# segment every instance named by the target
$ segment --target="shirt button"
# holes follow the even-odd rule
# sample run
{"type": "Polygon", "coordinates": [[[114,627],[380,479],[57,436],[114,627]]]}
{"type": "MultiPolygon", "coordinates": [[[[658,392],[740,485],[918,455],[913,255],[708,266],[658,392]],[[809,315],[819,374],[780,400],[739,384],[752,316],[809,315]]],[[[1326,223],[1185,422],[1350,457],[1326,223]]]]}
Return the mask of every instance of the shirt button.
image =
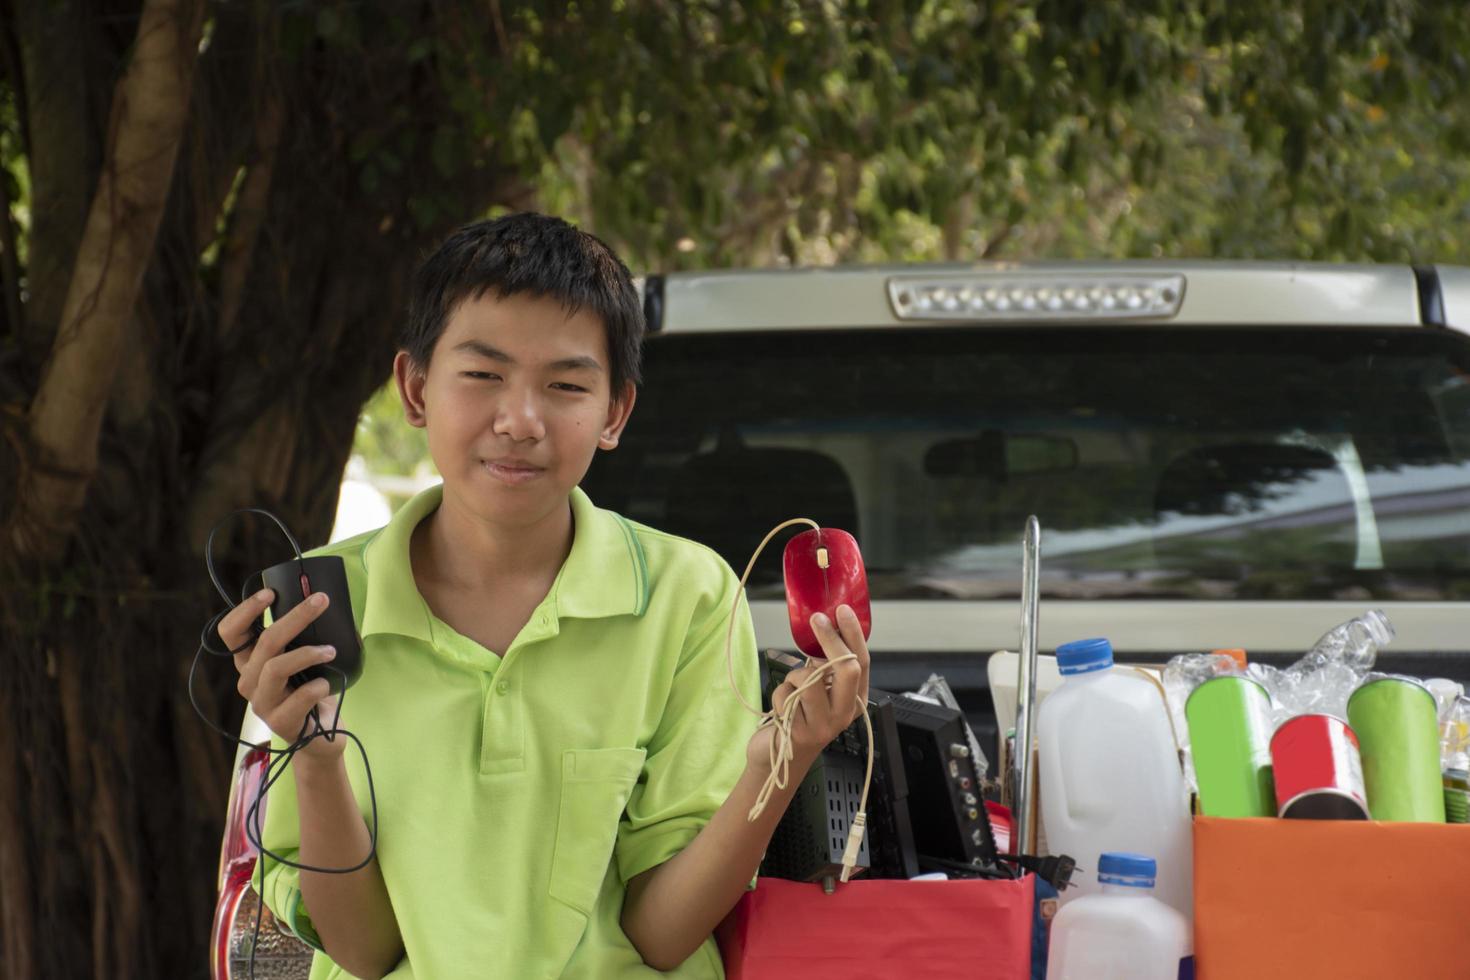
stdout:
{"type": "Polygon", "coordinates": [[[496,690],[502,695],[507,693],[510,689],[510,682],[506,680],[502,680],[497,683],[496,690]]]}
{"type": "Polygon", "coordinates": [[[544,627],[548,625],[549,619],[547,615],[543,613],[544,614],[539,615],[538,620],[539,625],[544,627]]]}

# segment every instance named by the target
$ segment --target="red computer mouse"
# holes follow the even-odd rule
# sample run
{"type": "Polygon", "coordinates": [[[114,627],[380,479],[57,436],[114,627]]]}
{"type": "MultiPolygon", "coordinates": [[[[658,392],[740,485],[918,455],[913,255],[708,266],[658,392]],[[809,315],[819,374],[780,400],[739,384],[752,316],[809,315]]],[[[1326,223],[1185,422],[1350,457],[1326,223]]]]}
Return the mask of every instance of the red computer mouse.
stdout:
{"type": "Polygon", "coordinates": [[[792,635],[798,649],[809,657],[825,659],[825,654],[810,624],[810,617],[817,611],[825,613],[835,626],[837,621],[837,608],[844,604],[851,606],[857,616],[865,639],[871,635],[871,615],[869,593],[865,569],[857,542],[851,534],[831,527],[805,531],[792,538],[785,547],[783,562],[785,584],[792,635]]]}

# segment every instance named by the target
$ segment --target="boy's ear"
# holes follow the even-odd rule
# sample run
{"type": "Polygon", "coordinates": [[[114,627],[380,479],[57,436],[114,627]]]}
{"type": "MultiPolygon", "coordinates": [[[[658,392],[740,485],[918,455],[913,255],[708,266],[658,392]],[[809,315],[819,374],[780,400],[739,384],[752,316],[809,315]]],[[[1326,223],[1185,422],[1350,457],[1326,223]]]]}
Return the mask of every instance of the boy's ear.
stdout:
{"type": "Polygon", "coordinates": [[[398,351],[394,363],[394,377],[404,409],[405,417],[409,424],[415,427],[423,428],[426,424],[426,414],[423,394],[427,376],[414,362],[410,355],[405,351],[398,351]]]}
{"type": "Polygon", "coordinates": [[[611,400],[606,421],[599,438],[598,447],[603,450],[611,450],[617,447],[621,434],[627,423],[636,400],[636,387],[631,381],[625,384],[622,393],[611,400]]]}

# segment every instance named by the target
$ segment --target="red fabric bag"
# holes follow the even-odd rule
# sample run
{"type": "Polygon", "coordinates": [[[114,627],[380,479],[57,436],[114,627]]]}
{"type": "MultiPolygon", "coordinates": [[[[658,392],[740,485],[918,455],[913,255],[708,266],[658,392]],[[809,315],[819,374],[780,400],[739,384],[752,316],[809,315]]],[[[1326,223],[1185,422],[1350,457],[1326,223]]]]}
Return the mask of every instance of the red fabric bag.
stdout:
{"type": "Polygon", "coordinates": [[[953,880],[947,881],[853,880],[827,896],[818,884],[761,878],[756,889],[744,895],[716,932],[729,980],[881,980],[904,977],[914,980],[1026,980],[1030,974],[1035,882],[1030,875],[1018,880],[953,880]]]}

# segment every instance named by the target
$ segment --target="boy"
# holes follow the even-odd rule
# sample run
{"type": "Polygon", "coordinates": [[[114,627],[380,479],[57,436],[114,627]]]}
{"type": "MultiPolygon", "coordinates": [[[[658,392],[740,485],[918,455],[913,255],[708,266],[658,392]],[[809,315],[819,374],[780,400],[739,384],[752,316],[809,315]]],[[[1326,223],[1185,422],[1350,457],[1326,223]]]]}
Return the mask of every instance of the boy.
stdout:
{"type": "MultiPolygon", "coordinates": [[[[747,887],[799,779],[793,778],[753,823],[746,816],[768,774],[771,728],[758,730],[730,687],[724,643],[734,607],[734,672],[747,702],[759,703],[753,629],[732,569],[710,550],[599,510],[578,487],[596,450],[614,450],[635,403],[644,319],[627,269],[602,242],[555,218],[525,213],[470,225],[449,238],[417,274],[394,373],[409,424],[424,428],[443,483],[408,502],[385,528],[315,551],[344,557],[365,668],[343,703],[340,726],[362,738],[372,769],[380,824],[375,858],[350,874],[301,871],[265,859],[264,898],[278,919],[318,949],[311,978],[601,978],[723,975],[711,932],[747,887]]],[[[361,758],[341,738],[311,740],[269,794],[264,839],[267,849],[295,863],[340,870],[361,865],[370,852],[368,783],[361,758]]],[[[334,715],[324,680],[290,690],[287,677],[332,655],[319,647],[280,651],[324,607],[307,602],[266,630],[237,660],[241,692],[282,743],[296,738],[314,704],[325,723],[334,715]]],[[[803,694],[793,727],[794,773],[804,773],[824,745],[856,717],[855,697],[867,693],[867,652],[854,614],[843,606],[835,626],[819,614],[813,625],[830,658],[856,654],[803,694]]],[[[243,604],[220,623],[220,635],[234,648],[272,597],[266,592],[243,604]]],[[[778,707],[810,671],[795,671],[775,696],[778,707]]]]}

